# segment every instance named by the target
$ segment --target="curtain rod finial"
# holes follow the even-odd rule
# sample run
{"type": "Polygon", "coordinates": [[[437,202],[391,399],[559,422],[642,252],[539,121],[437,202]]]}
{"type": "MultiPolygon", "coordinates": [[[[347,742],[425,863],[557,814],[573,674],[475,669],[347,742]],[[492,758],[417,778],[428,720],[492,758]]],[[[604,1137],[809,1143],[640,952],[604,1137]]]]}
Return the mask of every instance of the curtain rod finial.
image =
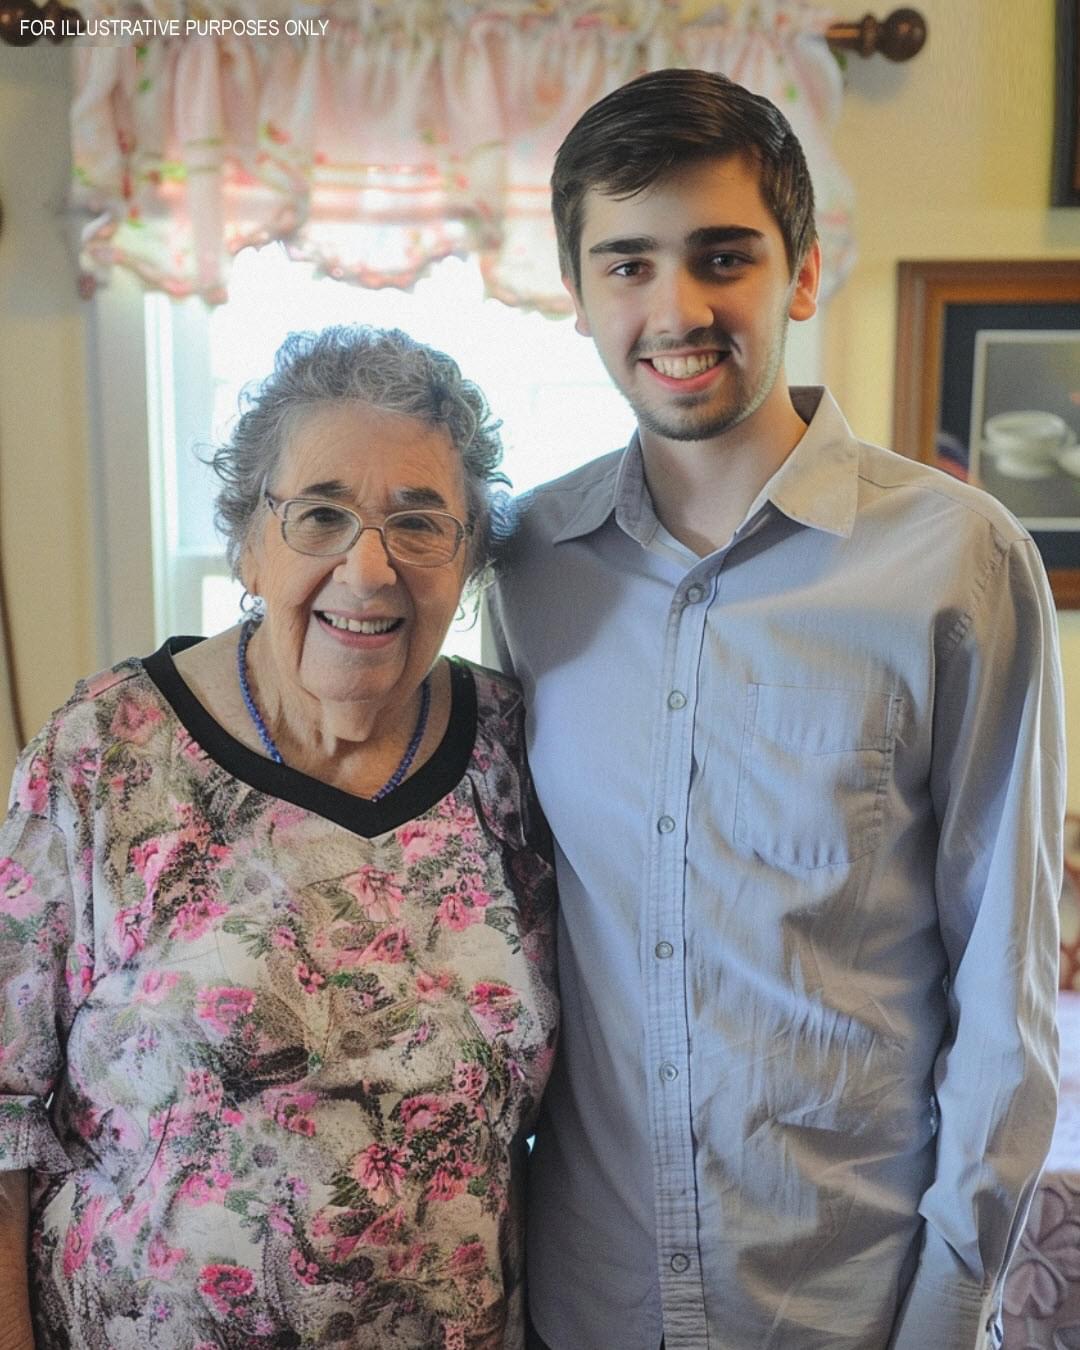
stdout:
{"type": "Polygon", "coordinates": [[[924,16],[913,8],[899,8],[881,22],[868,13],[860,21],[832,23],[827,30],[826,38],[830,46],[837,49],[854,51],[865,58],[879,52],[891,61],[908,61],[921,50],[926,41],[927,25],[924,16]]]}
{"type": "Polygon", "coordinates": [[[9,45],[22,47],[31,45],[44,35],[55,44],[60,43],[78,27],[80,16],[77,10],[68,8],[58,0],[50,0],[41,8],[30,0],[5,0],[0,5],[0,39],[9,45]]]}
{"type": "Polygon", "coordinates": [[[0,39],[12,46],[28,46],[37,40],[37,36],[26,26],[29,20],[41,17],[40,10],[29,0],[10,0],[9,3],[0,4],[0,39]]]}

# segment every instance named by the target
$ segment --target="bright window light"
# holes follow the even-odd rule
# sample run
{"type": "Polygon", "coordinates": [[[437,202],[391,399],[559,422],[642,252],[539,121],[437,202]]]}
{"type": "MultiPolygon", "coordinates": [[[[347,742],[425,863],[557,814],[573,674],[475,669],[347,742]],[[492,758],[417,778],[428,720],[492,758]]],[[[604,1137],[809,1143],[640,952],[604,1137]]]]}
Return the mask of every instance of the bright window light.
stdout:
{"type": "MultiPolygon", "coordinates": [[[[241,253],[233,265],[228,303],[209,312],[198,299],[177,303],[156,295],[146,298],[146,320],[153,470],[158,634],[219,631],[237,620],[240,589],[230,578],[213,522],[214,476],[204,462],[207,453],[230,433],[242,387],[270,372],[275,352],[289,332],[357,321],[401,329],[455,357],[466,376],[479,384],[503,425],[504,469],[519,492],[625,443],[633,428],[632,414],[610,383],[591,342],[575,332],[571,318],[555,320],[517,310],[485,297],[477,263],[451,258],[437,264],[410,294],[393,289],[371,291],[316,275],[313,265],[294,261],[277,245],[241,253]]],[[[481,627],[470,615],[451,628],[445,650],[480,660],[481,627]]]]}

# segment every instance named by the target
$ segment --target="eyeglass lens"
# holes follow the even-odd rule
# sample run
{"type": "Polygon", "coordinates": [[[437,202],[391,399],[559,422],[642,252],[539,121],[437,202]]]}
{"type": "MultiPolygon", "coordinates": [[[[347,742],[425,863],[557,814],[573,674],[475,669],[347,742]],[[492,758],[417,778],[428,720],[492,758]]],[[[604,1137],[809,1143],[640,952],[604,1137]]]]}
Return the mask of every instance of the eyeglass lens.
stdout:
{"type": "MultiPolygon", "coordinates": [[[[382,529],[387,550],[398,560],[421,565],[433,565],[450,561],[456,553],[461,539],[461,527],[454,517],[443,512],[418,510],[391,514],[385,519],[382,529]]],[[[295,550],[314,555],[327,555],[347,551],[358,535],[358,518],[348,511],[331,505],[292,501],[286,504],[283,523],[285,541],[295,550]]]]}

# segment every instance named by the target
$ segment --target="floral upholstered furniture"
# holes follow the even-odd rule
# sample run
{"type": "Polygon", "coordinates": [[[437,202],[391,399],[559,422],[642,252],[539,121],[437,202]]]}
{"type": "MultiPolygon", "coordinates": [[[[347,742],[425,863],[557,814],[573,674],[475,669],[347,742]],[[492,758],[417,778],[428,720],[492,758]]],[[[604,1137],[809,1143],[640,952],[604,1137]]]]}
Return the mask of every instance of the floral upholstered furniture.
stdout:
{"type": "Polygon", "coordinates": [[[1061,1075],[1059,1108],[1053,1142],[1025,1229],[1004,1286],[1004,1350],[1080,1350],[1080,817],[1068,818],[1066,866],[1061,915],[1061,991],[1059,997],[1059,1024],[1061,1043],[1061,1075]]]}

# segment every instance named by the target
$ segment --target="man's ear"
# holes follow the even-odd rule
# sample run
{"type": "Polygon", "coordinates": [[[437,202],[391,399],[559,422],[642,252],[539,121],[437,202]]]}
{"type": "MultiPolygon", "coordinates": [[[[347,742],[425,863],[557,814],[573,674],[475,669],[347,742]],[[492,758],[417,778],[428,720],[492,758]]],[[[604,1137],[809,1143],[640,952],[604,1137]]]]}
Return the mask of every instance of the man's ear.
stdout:
{"type": "Polygon", "coordinates": [[[575,314],[575,330],[582,336],[591,337],[591,332],[582,302],[578,288],[571,277],[563,275],[561,279],[563,285],[569,294],[573,303],[575,314]]]}
{"type": "Polygon", "coordinates": [[[801,262],[794,281],[792,295],[788,312],[790,318],[799,321],[811,318],[816,312],[821,269],[821,251],[819,242],[815,240],[801,262]]]}

